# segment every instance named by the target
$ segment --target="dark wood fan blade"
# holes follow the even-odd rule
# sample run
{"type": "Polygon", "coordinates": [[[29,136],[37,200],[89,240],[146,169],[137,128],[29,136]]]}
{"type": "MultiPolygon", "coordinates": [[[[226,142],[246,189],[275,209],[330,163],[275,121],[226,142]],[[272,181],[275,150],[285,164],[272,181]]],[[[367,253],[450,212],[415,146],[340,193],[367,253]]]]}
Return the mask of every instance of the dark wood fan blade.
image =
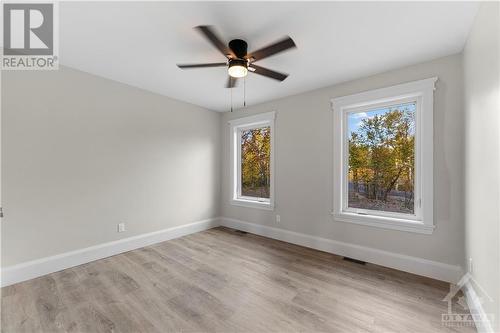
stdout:
{"type": "Polygon", "coordinates": [[[177,64],[178,67],[182,69],[196,68],[211,67],[218,67],[227,66],[227,63],[223,62],[224,63],[214,63],[196,64],[177,64]]]}
{"type": "Polygon", "coordinates": [[[228,77],[226,85],[226,88],[234,88],[236,86],[237,78],[236,78],[229,76],[228,77]]]}
{"type": "Polygon", "coordinates": [[[224,56],[228,57],[230,56],[235,57],[234,53],[233,52],[227,45],[223,43],[219,37],[216,34],[211,26],[198,26],[194,28],[196,29],[211,42],[211,44],[215,46],[224,56]]]}
{"type": "Polygon", "coordinates": [[[295,43],[290,37],[286,37],[286,38],[253,52],[248,54],[247,59],[251,59],[251,61],[255,61],[263,59],[292,48],[296,47],[295,43]]]}
{"type": "Polygon", "coordinates": [[[249,66],[249,71],[254,73],[257,74],[261,75],[277,80],[281,81],[285,80],[288,76],[288,74],[286,74],[278,72],[253,64],[251,64],[250,68],[249,66]]]}

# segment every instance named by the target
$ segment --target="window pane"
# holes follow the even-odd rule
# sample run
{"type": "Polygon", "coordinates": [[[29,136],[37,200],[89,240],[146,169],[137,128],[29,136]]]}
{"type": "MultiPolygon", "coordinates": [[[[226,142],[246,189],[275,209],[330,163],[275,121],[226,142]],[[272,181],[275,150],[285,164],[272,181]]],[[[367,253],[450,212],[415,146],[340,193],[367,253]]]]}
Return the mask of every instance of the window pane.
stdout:
{"type": "Polygon", "coordinates": [[[264,198],[270,198],[270,127],[264,127],[253,129],[241,131],[241,195],[244,196],[264,198]]]}
{"type": "Polygon", "coordinates": [[[410,214],[414,214],[415,134],[415,121],[416,103],[408,103],[362,112],[348,113],[348,134],[349,142],[348,207],[372,210],[410,214]]]}

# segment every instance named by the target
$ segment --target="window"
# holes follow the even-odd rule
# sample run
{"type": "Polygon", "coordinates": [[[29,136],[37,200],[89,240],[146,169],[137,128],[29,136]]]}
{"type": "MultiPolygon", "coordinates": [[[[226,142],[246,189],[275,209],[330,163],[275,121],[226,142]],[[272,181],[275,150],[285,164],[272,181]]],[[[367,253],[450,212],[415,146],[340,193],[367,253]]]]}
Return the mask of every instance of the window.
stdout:
{"type": "Polygon", "coordinates": [[[273,169],[274,165],[273,152],[273,147],[274,123],[275,113],[272,112],[238,119],[230,121],[231,141],[231,203],[235,205],[266,209],[273,209],[274,205],[274,198],[273,169]]]}
{"type": "Polygon", "coordinates": [[[353,223],[393,229],[431,234],[434,228],[433,219],[433,91],[436,78],[418,81],[333,99],[335,137],[334,144],[334,200],[332,213],[336,221],[353,223]]]}

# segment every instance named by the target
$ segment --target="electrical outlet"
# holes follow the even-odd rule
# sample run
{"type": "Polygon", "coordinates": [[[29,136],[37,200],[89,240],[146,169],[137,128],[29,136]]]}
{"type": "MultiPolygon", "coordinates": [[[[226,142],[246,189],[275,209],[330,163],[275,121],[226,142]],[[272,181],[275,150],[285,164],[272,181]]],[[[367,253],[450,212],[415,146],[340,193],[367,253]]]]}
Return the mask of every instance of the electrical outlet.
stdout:
{"type": "Polygon", "coordinates": [[[125,227],[125,223],[120,223],[116,226],[118,226],[117,231],[120,233],[125,231],[126,230],[125,227]]]}
{"type": "Polygon", "coordinates": [[[280,215],[276,215],[276,223],[279,223],[280,221],[280,215]]]}
{"type": "Polygon", "coordinates": [[[473,259],[471,258],[469,258],[469,269],[468,267],[469,273],[471,273],[472,275],[473,271],[473,259]]]}

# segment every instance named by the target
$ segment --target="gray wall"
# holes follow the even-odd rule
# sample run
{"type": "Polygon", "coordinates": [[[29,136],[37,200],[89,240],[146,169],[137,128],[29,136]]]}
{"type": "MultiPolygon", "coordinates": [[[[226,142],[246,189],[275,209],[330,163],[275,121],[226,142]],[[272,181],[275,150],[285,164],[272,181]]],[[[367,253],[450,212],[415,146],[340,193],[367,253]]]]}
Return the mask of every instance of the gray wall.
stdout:
{"type": "Polygon", "coordinates": [[[466,142],[465,173],[466,182],[465,197],[465,231],[466,257],[465,267],[467,267],[469,258],[473,258],[473,268],[472,275],[477,282],[494,301],[490,302],[486,295],[479,294],[485,301],[483,305],[486,312],[496,314],[496,331],[500,331],[500,191],[500,53],[500,7],[498,2],[482,4],[476,18],[464,51],[465,116],[466,142]]]}
{"type": "Polygon", "coordinates": [[[85,247],[217,216],[220,196],[220,114],[85,73],[63,67],[58,71],[2,72],[2,198],[6,215],[2,222],[2,267],[85,247]],[[119,222],[126,222],[127,232],[117,233],[116,229],[119,222]]]}
{"type": "Polygon", "coordinates": [[[297,232],[370,247],[455,265],[462,265],[464,256],[463,199],[463,128],[462,89],[462,55],[455,55],[433,61],[333,86],[224,114],[222,121],[223,139],[223,159],[221,212],[222,216],[289,230],[297,232]],[[435,192],[434,213],[436,228],[432,235],[427,235],[335,222],[330,215],[333,198],[332,167],[333,116],[330,105],[331,98],[420,79],[434,77],[439,76],[435,93],[434,122],[434,176],[435,192]],[[275,212],[232,206],[229,202],[228,120],[248,115],[271,111],[277,111],[275,142],[276,164],[275,180],[276,206],[275,212]],[[275,214],[281,214],[281,223],[275,223],[275,214]]]}

